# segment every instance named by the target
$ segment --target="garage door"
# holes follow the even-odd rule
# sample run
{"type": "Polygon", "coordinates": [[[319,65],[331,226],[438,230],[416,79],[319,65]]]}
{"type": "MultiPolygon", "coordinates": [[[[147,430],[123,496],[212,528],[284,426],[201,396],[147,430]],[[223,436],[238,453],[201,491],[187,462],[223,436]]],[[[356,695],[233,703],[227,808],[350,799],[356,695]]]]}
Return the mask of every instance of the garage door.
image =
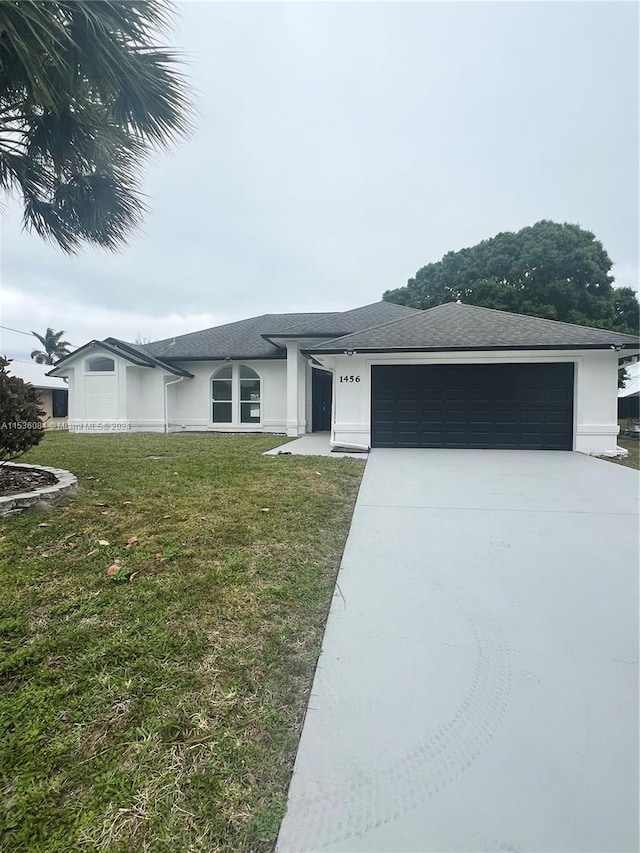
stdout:
{"type": "Polygon", "coordinates": [[[539,364],[372,366],[372,447],[485,448],[510,449],[546,449],[571,450],[573,443],[573,363],[539,364]]]}

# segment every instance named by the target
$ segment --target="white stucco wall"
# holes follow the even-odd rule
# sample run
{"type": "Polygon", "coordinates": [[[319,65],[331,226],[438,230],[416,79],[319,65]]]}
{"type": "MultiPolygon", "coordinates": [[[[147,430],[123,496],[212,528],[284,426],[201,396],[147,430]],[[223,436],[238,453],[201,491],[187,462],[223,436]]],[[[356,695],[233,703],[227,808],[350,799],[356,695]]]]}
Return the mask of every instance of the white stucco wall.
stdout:
{"type": "Polygon", "coordinates": [[[78,403],[77,396],[77,391],[76,372],[75,367],[69,365],[66,369],[67,384],[69,392],[68,401],[68,416],[67,420],[69,424],[76,415],[78,403]]]}
{"type": "Polygon", "coordinates": [[[128,429],[126,406],[126,361],[96,348],[79,358],[75,366],[75,379],[74,388],[75,398],[74,415],[69,422],[69,428],[73,431],[104,432],[124,430],[128,429]],[[114,358],[114,370],[107,372],[90,372],[87,368],[88,361],[99,356],[114,358]]]}
{"type": "Polygon", "coordinates": [[[615,454],[618,430],[617,417],[617,377],[618,353],[613,351],[514,351],[510,352],[445,355],[441,353],[391,354],[380,355],[368,354],[317,356],[318,360],[334,371],[334,426],[332,432],[332,444],[369,447],[371,438],[370,424],[371,412],[371,365],[405,364],[518,363],[573,362],[576,366],[574,392],[574,450],[592,454],[615,454]],[[345,378],[353,376],[355,381],[345,378]]]}
{"type": "MultiPolygon", "coordinates": [[[[69,429],[76,432],[165,431],[165,404],[170,431],[236,431],[286,433],[287,407],[286,360],[249,360],[230,363],[236,366],[245,365],[252,368],[261,379],[261,420],[259,424],[241,423],[238,388],[236,384],[233,405],[233,421],[229,424],[213,424],[212,419],[212,398],[211,379],[217,370],[229,363],[220,361],[190,362],[181,365],[195,377],[181,379],[158,368],[140,367],[95,346],[63,366],[69,385],[69,429]],[[86,370],[86,361],[101,355],[112,358],[116,364],[113,372],[93,373],[86,370]]],[[[302,430],[306,428],[304,412],[309,406],[304,378],[309,370],[304,359],[300,356],[298,370],[302,378],[299,388],[302,430]]]]}
{"type": "Polygon", "coordinates": [[[44,421],[51,419],[53,415],[52,391],[49,389],[44,389],[38,388],[36,389],[38,396],[39,406],[45,413],[42,417],[43,422],[44,421]]]}
{"type": "Polygon", "coordinates": [[[69,408],[68,427],[71,432],[101,432],[126,431],[130,428],[128,419],[127,378],[126,373],[128,362],[98,347],[94,347],[82,353],[70,363],[63,364],[64,374],[68,379],[69,393],[69,408]],[[87,370],[87,362],[99,356],[112,358],[114,362],[114,371],[104,372],[91,372],[87,370]]]}
{"type": "Polygon", "coordinates": [[[159,368],[138,367],[129,363],[125,370],[126,416],[130,431],[145,431],[164,432],[165,428],[164,399],[164,382],[177,377],[167,374],[159,368]]]}
{"type": "Polygon", "coordinates": [[[194,375],[194,379],[185,379],[167,388],[169,427],[171,431],[193,431],[198,430],[281,433],[286,432],[287,407],[286,360],[244,360],[236,362],[214,361],[192,362],[181,362],[181,366],[194,375]],[[212,420],[212,392],[211,381],[215,373],[225,365],[238,366],[242,365],[252,368],[261,379],[261,422],[257,424],[241,423],[239,402],[236,384],[232,409],[232,422],[228,424],[214,424],[212,420]]]}
{"type": "Polygon", "coordinates": [[[48,388],[36,388],[40,407],[44,412],[42,419],[43,424],[46,429],[58,429],[67,427],[68,422],[66,417],[53,417],[53,390],[48,388]]]}
{"type": "Polygon", "coordinates": [[[618,367],[618,352],[593,352],[576,360],[575,391],[575,449],[584,453],[599,455],[615,454],[619,427],[617,419],[618,367]]]}

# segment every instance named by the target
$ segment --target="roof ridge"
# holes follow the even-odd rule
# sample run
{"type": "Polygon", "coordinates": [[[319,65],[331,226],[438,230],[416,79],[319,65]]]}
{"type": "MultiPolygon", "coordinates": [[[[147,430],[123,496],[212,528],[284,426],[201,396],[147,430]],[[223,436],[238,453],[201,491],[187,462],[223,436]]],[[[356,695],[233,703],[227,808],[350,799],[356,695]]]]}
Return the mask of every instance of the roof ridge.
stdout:
{"type": "Polygon", "coordinates": [[[310,351],[324,352],[346,350],[378,351],[379,347],[396,349],[437,348],[468,348],[520,346],[523,342],[533,346],[551,344],[562,346],[590,344],[602,348],[619,344],[624,348],[634,349],[639,347],[638,337],[609,329],[603,329],[510,312],[450,302],[413,314],[373,325],[355,332],[340,335],[311,347],[310,351]]]}
{"type": "Polygon", "coordinates": [[[230,326],[255,320],[259,320],[274,315],[266,314],[251,317],[222,324],[219,325],[184,333],[180,335],[173,335],[165,338],[152,341],[148,344],[140,345],[144,347],[149,346],[155,346],[159,344],[167,343],[181,338],[185,338],[192,335],[203,334],[218,329],[223,329],[230,326]]]}
{"type": "Polygon", "coordinates": [[[575,329],[610,332],[636,338],[636,336],[603,327],[590,326],[563,321],[550,318],[539,317],[535,315],[517,313],[500,309],[495,309],[458,302],[451,302],[447,303],[443,303],[430,309],[424,309],[428,311],[451,305],[459,305],[466,309],[473,309],[485,312],[494,312],[518,318],[526,318],[547,323],[551,323],[568,327],[575,329]]]}
{"type": "Polygon", "coordinates": [[[338,312],[344,314],[348,314],[357,311],[359,311],[379,305],[385,304],[386,305],[392,305],[416,312],[424,309],[416,309],[411,306],[402,305],[401,303],[395,303],[382,299],[371,303],[348,310],[343,312],[338,312]]]}
{"type": "Polygon", "coordinates": [[[175,335],[152,341],[149,344],[139,345],[144,347],[149,346],[154,346],[166,343],[193,335],[204,334],[218,330],[222,330],[234,325],[247,324],[253,321],[260,321],[266,318],[289,317],[299,316],[301,313],[311,317],[329,313],[341,313],[339,312],[277,312],[275,313],[265,313],[213,326],[184,333],[180,335],[175,335]]]}
{"type": "MultiPolygon", "coordinates": [[[[339,341],[343,338],[346,338],[358,334],[371,331],[392,325],[401,322],[406,321],[411,318],[408,314],[407,316],[396,318],[377,324],[365,327],[362,329],[355,332],[350,332],[332,339],[322,342],[327,345],[335,341],[339,341]]],[[[422,310],[424,309],[412,309],[422,314],[427,313],[427,311],[432,309],[422,310]]],[[[389,303],[393,305],[397,303],[389,303]]]]}

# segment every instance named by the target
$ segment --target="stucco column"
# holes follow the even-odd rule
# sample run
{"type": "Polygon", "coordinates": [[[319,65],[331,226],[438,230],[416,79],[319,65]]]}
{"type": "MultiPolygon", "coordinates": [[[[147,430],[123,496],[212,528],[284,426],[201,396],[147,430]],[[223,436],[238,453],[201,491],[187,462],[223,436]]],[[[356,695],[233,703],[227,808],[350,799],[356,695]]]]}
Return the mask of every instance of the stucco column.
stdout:
{"type": "Polygon", "coordinates": [[[299,394],[299,346],[297,342],[288,342],[287,345],[287,411],[286,430],[287,436],[300,436],[299,410],[298,406],[299,394]]]}

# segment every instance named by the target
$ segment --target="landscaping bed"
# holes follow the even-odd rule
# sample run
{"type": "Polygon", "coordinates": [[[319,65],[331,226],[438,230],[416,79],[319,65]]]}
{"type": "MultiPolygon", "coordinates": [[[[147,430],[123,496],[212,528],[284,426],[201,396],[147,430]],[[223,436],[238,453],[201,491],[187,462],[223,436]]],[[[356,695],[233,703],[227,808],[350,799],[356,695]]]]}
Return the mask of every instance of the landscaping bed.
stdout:
{"type": "Polygon", "coordinates": [[[7,495],[30,492],[48,486],[54,485],[58,482],[56,476],[49,472],[30,468],[21,468],[16,465],[0,465],[0,497],[7,495]]]}
{"type": "Polygon", "coordinates": [[[24,457],[25,462],[61,467],[77,474],[81,491],[74,499],[44,512],[15,515],[0,523],[0,725],[1,847],[15,851],[235,851],[273,850],[334,584],[363,468],[360,460],[293,456],[265,457],[261,453],[283,442],[281,437],[220,435],[169,435],[81,436],[54,432],[24,457]]]}

